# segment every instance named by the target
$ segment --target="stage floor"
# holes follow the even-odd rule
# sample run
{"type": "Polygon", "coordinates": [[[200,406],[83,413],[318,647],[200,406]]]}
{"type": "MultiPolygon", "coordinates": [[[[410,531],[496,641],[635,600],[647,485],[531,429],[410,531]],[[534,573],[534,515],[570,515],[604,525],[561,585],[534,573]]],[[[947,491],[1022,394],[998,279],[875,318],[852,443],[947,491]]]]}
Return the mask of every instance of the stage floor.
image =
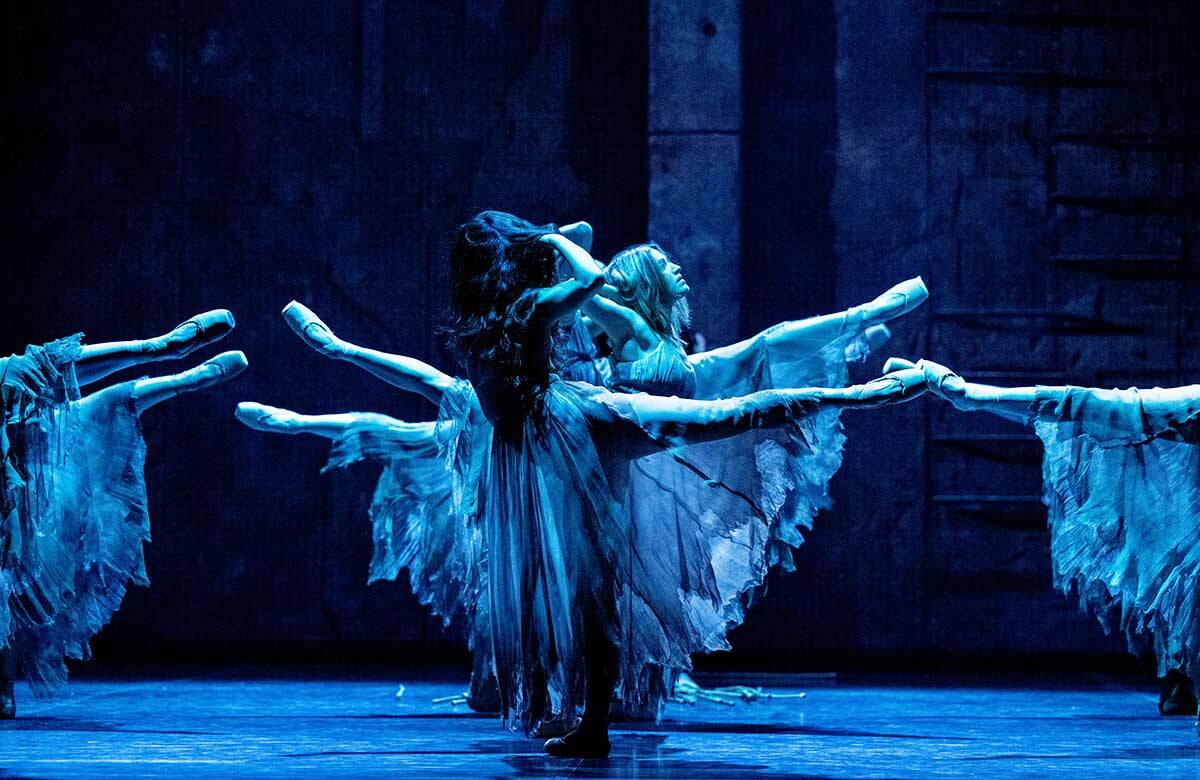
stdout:
{"type": "MultiPolygon", "coordinates": [[[[1019,685],[940,678],[842,678],[834,684],[803,686],[808,698],[726,706],[717,704],[670,705],[661,726],[618,727],[608,761],[562,761],[544,757],[539,742],[501,732],[496,719],[430,701],[462,690],[464,683],[397,680],[244,679],[227,673],[145,681],[76,681],[69,697],[40,702],[19,686],[19,718],[0,724],[0,776],[23,778],[99,778],[420,777],[489,778],[493,777],[774,778],[1111,778],[1194,778],[1200,775],[1200,744],[1190,717],[1160,718],[1149,686],[1096,676],[1019,685]],[[407,685],[402,699],[395,696],[400,681],[407,685]]],[[[794,692],[777,681],[768,690],[794,692]]]]}

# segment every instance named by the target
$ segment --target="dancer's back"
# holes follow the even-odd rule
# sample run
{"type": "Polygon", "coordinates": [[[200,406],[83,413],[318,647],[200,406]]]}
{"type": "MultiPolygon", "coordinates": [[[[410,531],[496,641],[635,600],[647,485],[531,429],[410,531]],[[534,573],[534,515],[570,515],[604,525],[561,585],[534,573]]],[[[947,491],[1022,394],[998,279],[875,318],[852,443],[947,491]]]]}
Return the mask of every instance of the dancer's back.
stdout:
{"type": "Polygon", "coordinates": [[[550,328],[535,315],[536,290],[529,290],[511,305],[497,331],[481,334],[481,347],[472,348],[467,354],[466,367],[469,380],[475,389],[484,413],[493,424],[514,423],[528,416],[535,408],[540,397],[550,385],[552,366],[552,342],[550,328]]]}

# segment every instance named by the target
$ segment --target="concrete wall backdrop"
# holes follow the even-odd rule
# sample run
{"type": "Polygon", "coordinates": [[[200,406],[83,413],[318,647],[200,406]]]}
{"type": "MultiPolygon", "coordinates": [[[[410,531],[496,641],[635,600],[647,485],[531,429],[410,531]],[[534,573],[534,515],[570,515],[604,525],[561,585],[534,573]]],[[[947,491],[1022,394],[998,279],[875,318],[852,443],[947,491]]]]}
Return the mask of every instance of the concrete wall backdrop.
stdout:
{"type": "Polygon", "coordinates": [[[320,441],[253,434],[231,418],[235,401],[251,399],[307,411],[374,410],[427,420],[437,410],[352,368],[322,359],[298,342],[278,315],[292,297],[305,301],[350,339],[448,365],[435,332],[445,301],[444,260],[454,226],[481,207],[503,208],[546,222],[587,217],[603,228],[596,247],[607,254],[646,235],[646,3],[450,3],[368,0],[362,3],[184,2],[86,5],[54,2],[6,10],[9,91],[4,142],[9,189],[0,335],[5,351],[83,329],[93,341],[156,335],[195,312],[224,305],[234,310],[240,327],[221,347],[246,350],[253,367],[233,385],[168,403],[145,416],[154,541],[147,550],[153,589],[135,590],[98,647],[258,642],[284,652],[293,642],[391,640],[445,649],[441,627],[398,585],[366,586],[372,469],[320,476],[326,448],[320,441]]]}
{"type": "MultiPolygon", "coordinates": [[[[1200,199],[1197,12],[1183,2],[1126,3],[899,0],[884,3],[837,0],[834,61],[836,138],[822,150],[836,162],[826,211],[831,226],[838,306],[860,303],[901,278],[923,273],[933,292],[930,306],[896,327],[892,353],[934,356],[968,376],[1001,384],[1173,385],[1197,381],[1196,240],[1200,199]]],[[[776,581],[777,590],[748,619],[740,647],[817,662],[849,655],[924,658],[957,656],[1027,661],[1030,655],[1118,656],[1125,647],[1053,590],[1044,511],[1040,503],[1040,445],[1027,431],[994,418],[958,414],[942,403],[926,402],[846,418],[849,452],[835,483],[836,509],[824,516],[801,553],[802,573],[776,581]],[[809,630],[772,631],[778,625],[804,626],[809,630]]],[[[815,41],[826,3],[788,27],[797,43],[815,41]]],[[[818,174],[780,192],[787,204],[826,180],[818,174]]],[[[743,295],[755,296],[753,257],[746,253],[743,295]]],[[[825,92],[819,72],[801,92],[809,102],[825,92]]],[[[753,89],[772,98],[789,88],[769,79],[753,89]]],[[[830,265],[815,258],[815,278],[826,279],[830,265]]],[[[812,251],[776,254],[777,266],[812,251]]],[[[814,48],[797,45],[797,64],[814,48]]],[[[799,145],[821,137],[796,133],[799,145]]],[[[773,307],[763,321],[784,315],[773,307]]],[[[805,103],[784,101],[793,112],[805,103]]]]}
{"type": "MultiPolygon", "coordinates": [[[[153,588],[135,592],[97,646],[106,657],[250,643],[279,652],[313,642],[324,651],[385,642],[442,655],[455,646],[399,584],[365,586],[371,469],[320,477],[321,442],[248,433],[231,419],[233,402],[247,398],[313,412],[356,408],[426,419],[434,410],[301,346],[277,316],[284,302],[300,297],[349,338],[445,364],[434,328],[444,304],[445,240],[456,223],[480,207],[501,207],[542,219],[589,218],[598,228],[598,251],[608,253],[647,234],[676,247],[695,281],[697,322],[712,335],[747,335],[769,323],[865,302],[897,280],[923,273],[934,292],[930,306],[896,326],[892,353],[936,357],[971,376],[1004,383],[1174,384],[1198,377],[1196,281],[1198,147],[1196,13],[1181,2],[910,0],[719,4],[666,2],[417,3],[404,0],[287,4],[184,1],[103,9],[56,3],[6,11],[10,203],[0,294],[0,351],[83,329],[95,340],[156,334],[196,310],[230,305],[241,326],[225,345],[246,350],[254,366],[234,385],[156,408],[145,417],[155,540],[148,552],[153,588]],[[739,287],[738,300],[711,302],[739,287]]],[[[1052,590],[1035,440],[1019,428],[926,402],[847,417],[850,442],[830,510],[800,552],[800,572],[777,578],[737,635],[734,660],[812,669],[855,659],[1088,657],[1098,663],[1120,658],[1124,647],[1052,590]]]]}

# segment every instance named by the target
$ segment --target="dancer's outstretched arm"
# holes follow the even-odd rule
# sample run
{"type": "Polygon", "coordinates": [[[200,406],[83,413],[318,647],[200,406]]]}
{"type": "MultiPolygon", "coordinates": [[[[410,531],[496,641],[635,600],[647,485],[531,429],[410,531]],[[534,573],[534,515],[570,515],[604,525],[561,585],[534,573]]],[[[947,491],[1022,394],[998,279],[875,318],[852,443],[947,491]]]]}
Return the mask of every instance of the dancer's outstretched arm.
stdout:
{"type": "Polygon", "coordinates": [[[181,358],[226,336],[235,326],[234,316],[227,309],[210,311],[194,316],[165,334],[150,339],[110,342],[84,346],[75,364],[76,378],[81,386],[98,381],[117,371],[139,364],[181,358]]]}
{"type": "Polygon", "coordinates": [[[1031,421],[1034,401],[1040,397],[1044,399],[1053,399],[1066,392],[1066,387],[1017,387],[1009,388],[969,382],[945,366],[926,360],[921,360],[916,363],[897,358],[890,358],[885,365],[885,370],[920,370],[926,378],[929,391],[950,402],[958,409],[964,411],[985,411],[1018,423],[1027,424],[1031,421]]]}
{"type": "Polygon", "coordinates": [[[895,371],[865,384],[841,388],[812,388],[760,391],[741,397],[718,400],[695,400],[642,395],[607,394],[606,399],[615,406],[622,407],[643,425],[660,429],[670,437],[679,437],[690,443],[718,440],[757,428],[780,427],[795,417],[813,413],[824,407],[849,408],[869,408],[908,401],[924,393],[926,378],[919,369],[895,371]]]}
{"type": "Polygon", "coordinates": [[[281,312],[289,325],[306,344],[325,356],[347,361],[367,371],[388,383],[407,391],[419,393],[436,405],[440,404],[444,391],[454,382],[452,377],[417,359],[384,352],[356,345],[337,337],[327,325],[310,310],[298,302],[293,301],[281,312]]]}

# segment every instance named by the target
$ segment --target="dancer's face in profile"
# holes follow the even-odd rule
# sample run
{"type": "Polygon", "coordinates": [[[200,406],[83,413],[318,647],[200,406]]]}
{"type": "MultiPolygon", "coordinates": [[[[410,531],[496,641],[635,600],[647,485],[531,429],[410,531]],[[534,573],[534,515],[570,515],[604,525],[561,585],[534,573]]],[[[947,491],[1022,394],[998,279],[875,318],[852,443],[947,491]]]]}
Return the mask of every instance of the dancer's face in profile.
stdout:
{"type": "Polygon", "coordinates": [[[681,272],[680,266],[659,249],[655,248],[651,250],[651,255],[659,264],[668,290],[675,299],[681,299],[689,293],[690,287],[681,272]]]}

